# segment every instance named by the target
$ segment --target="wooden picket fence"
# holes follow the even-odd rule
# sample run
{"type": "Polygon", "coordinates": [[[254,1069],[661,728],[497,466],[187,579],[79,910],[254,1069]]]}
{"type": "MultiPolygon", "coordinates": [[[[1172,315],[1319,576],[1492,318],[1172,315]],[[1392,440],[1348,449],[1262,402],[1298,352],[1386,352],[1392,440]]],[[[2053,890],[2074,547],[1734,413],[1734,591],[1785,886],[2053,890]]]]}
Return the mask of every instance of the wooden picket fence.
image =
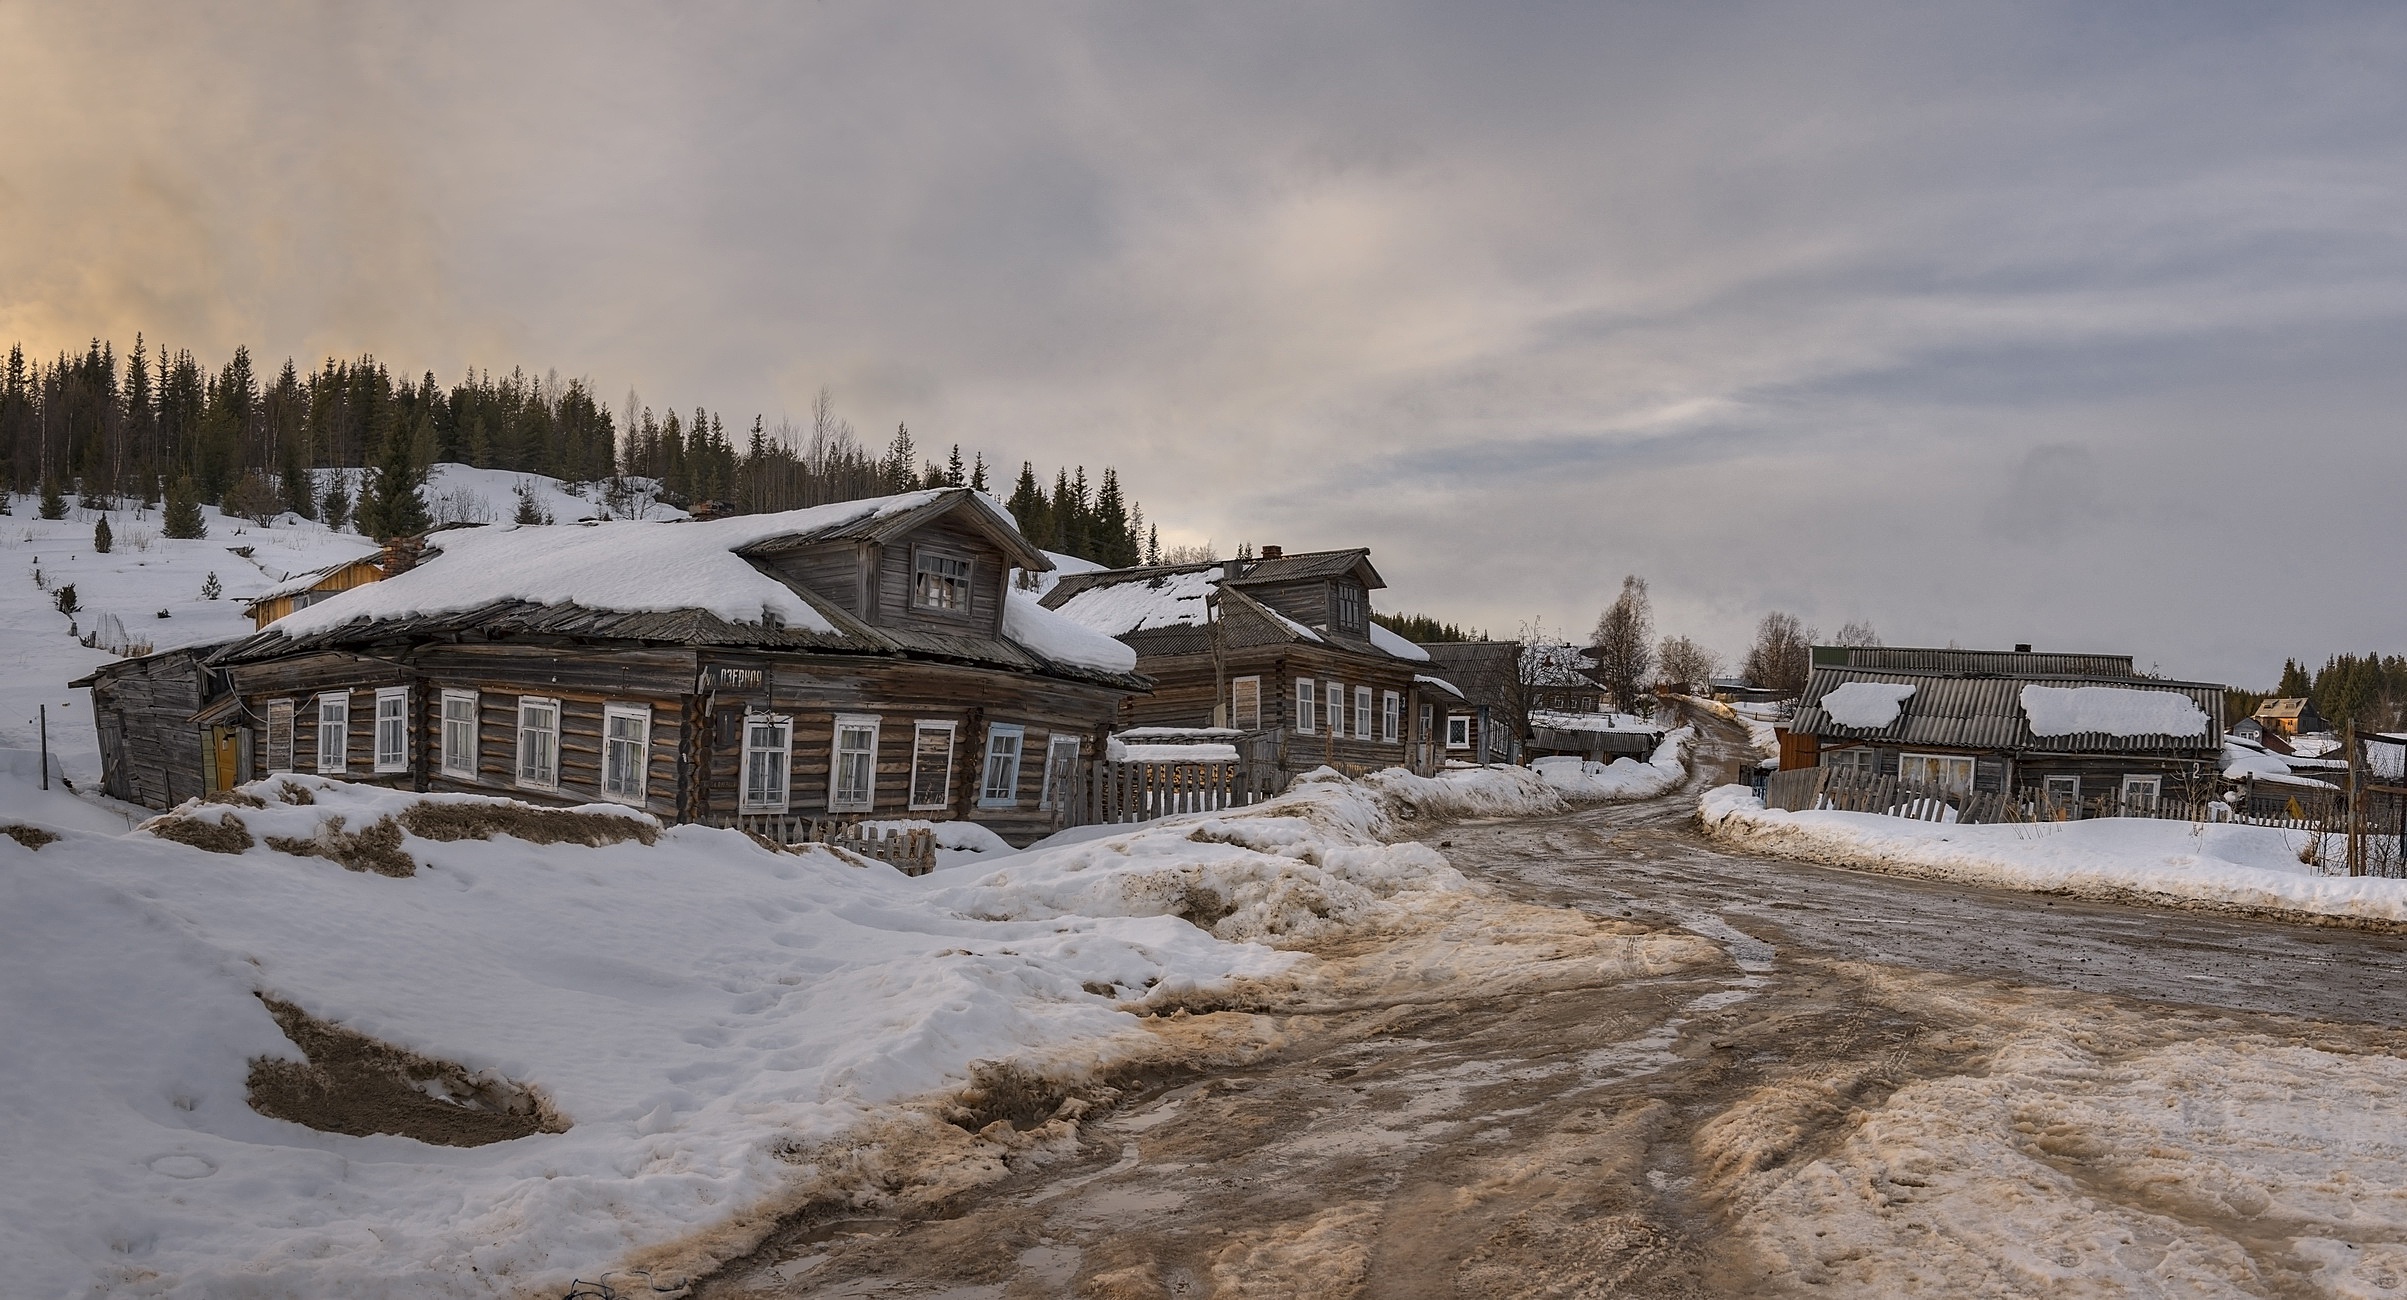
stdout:
{"type": "Polygon", "coordinates": [[[824,843],[895,867],[907,875],[918,876],[934,869],[936,839],[931,829],[908,829],[865,823],[862,819],[816,818],[793,814],[756,813],[712,818],[710,825],[741,830],[775,844],[793,846],[824,843]]]}
{"type": "Polygon", "coordinates": [[[2187,800],[2171,796],[2148,799],[2103,795],[2081,801],[2059,801],[2034,788],[2016,792],[1946,790],[1903,782],[1893,776],[1877,776],[1847,769],[1815,767],[1776,772],[1765,782],[1764,806],[1793,812],[1818,809],[1877,813],[1916,820],[1972,824],[2063,822],[2113,817],[2128,817],[2205,822],[2232,822],[2302,831],[2327,831],[2333,828],[2329,818],[2248,815],[2211,800],[2187,800]]]}
{"type": "Polygon", "coordinates": [[[1078,788],[1062,809],[1065,825],[1125,824],[1185,813],[1219,811],[1253,804],[1264,796],[1264,789],[1251,764],[1240,760],[1201,762],[1119,762],[1100,760],[1086,764],[1078,788]]]}

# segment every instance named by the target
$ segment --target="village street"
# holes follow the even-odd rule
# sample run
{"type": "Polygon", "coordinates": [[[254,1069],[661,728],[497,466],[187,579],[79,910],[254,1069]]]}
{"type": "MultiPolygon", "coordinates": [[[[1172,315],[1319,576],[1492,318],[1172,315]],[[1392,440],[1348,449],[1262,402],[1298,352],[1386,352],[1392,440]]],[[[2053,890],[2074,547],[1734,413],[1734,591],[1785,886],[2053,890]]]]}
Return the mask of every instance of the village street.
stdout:
{"type": "MultiPolygon", "coordinates": [[[[2383,1295],[2404,1277],[2394,1091],[2407,1038],[2407,937],[2097,905],[1866,875],[1723,853],[1687,826],[1694,792],[1555,818],[1435,829],[1433,839],[1457,866],[1520,899],[1709,936],[1725,955],[1715,966],[1528,997],[1409,998],[1281,1021],[1285,1049],[1243,1068],[1140,1088],[1081,1131],[1079,1153],[958,1198],[932,1218],[797,1223],[702,1287],[708,1296],[1703,1296],[1779,1294],[2383,1295]]],[[[1711,730],[1698,755],[1701,782],[1732,770],[1744,738],[1711,730]]]]}

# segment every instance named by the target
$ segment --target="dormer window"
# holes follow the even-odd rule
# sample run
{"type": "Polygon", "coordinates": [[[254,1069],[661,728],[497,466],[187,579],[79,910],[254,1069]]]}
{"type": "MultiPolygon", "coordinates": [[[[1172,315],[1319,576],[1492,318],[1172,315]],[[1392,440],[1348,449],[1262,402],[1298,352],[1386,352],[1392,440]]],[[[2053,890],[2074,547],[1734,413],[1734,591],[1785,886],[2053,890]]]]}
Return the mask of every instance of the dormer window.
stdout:
{"type": "Polygon", "coordinates": [[[969,558],[923,549],[914,549],[913,604],[915,608],[957,614],[969,614],[971,607],[971,584],[972,562],[969,558]]]}
{"type": "Polygon", "coordinates": [[[1364,588],[1357,582],[1341,581],[1335,584],[1334,597],[1335,620],[1338,630],[1359,633],[1364,632],[1367,616],[1364,588]]]}

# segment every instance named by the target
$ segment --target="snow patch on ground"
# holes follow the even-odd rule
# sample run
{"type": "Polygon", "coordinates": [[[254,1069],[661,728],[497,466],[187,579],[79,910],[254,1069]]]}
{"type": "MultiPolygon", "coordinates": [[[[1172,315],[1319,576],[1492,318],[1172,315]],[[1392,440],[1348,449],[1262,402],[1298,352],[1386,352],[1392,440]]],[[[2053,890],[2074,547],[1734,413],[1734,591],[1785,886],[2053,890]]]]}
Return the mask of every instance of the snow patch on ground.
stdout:
{"type": "Polygon", "coordinates": [[[1732,785],[1708,791],[1700,802],[1700,820],[1711,836],[1749,849],[1808,860],[2000,887],[2099,898],[2407,923],[2407,880],[2320,876],[2301,863],[2301,850],[2313,848],[2313,833],[2239,824],[2114,817],[2062,823],[1979,825],[1939,824],[1865,813],[1827,811],[1789,812],[1767,809],[1747,787],[1732,785]]]}

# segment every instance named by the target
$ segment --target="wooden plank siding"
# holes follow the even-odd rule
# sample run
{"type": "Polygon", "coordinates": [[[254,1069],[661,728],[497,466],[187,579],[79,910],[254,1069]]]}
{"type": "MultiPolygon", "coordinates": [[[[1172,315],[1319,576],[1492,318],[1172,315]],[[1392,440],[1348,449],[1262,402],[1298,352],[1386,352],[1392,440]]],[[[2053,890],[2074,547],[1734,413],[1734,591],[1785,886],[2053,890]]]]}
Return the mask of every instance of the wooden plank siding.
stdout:
{"type": "Polygon", "coordinates": [[[114,797],[162,810],[205,792],[202,729],[191,720],[206,698],[202,658],[212,646],[197,650],[170,651],[109,665],[92,676],[93,715],[99,732],[104,791],[114,797]]]}
{"type": "MultiPolygon", "coordinates": [[[[611,704],[649,706],[651,715],[644,809],[667,821],[731,819],[741,811],[743,718],[763,710],[792,720],[788,813],[828,817],[836,716],[857,713],[880,719],[872,807],[845,817],[966,817],[1020,843],[1056,830],[1056,812],[1040,808],[1047,746],[1056,734],[1078,737],[1082,761],[1101,755],[1120,689],[963,665],[853,656],[704,654],[682,649],[579,650],[572,647],[466,643],[427,649],[402,662],[337,652],[236,667],[237,687],[251,713],[264,719],[269,701],[290,698],[295,703],[294,771],[315,771],[318,693],[343,688],[350,696],[349,758],[343,779],[432,791],[495,794],[549,804],[601,802],[604,707],[611,704]],[[540,790],[517,784],[517,722],[522,695],[559,701],[558,787],[540,790]],[[948,810],[908,810],[914,726],[922,720],[953,722],[956,728],[948,810]],[[1024,727],[1017,799],[1011,808],[977,807],[988,722],[1024,727]],[[400,684],[412,691],[408,771],[373,773],[374,689],[400,684]],[[477,773],[472,780],[441,769],[441,700],[444,690],[474,690],[479,698],[477,773]],[[722,668],[758,671],[758,689],[712,690],[722,668]]],[[[265,727],[253,736],[255,771],[266,772],[265,727]]]]}
{"type": "MultiPolygon", "coordinates": [[[[1244,676],[1261,678],[1261,716],[1258,731],[1275,737],[1274,761],[1287,778],[1325,764],[1356,772],[1409,764],[1417,698],[1413,664],[1290,642],[1228,651],[1225,670],[1216,674],[1210,654],[1145,656],[1139,668],[1156,683],[1152,694],[1124,698],[1119,712],[1122,726],[1209,727],[1222,690],[1244,676]],[[1345,736],[1331,736],[1322,717],[1314,718],[1309,734],[1297,726],[1295,681],[1306,676],[1316,684],[1316,711],[1325,713],[1327,684],[1337,682],[1348,696],[1345,736]],[[1357,685],[1372,688],[1372,737],[1356,736],[1351,695],[1357,685]],[[1393,742],[1377,739],[1383,694],[1390,690],[1400,696],[1398,735],[1393,742]]],[[[1239,723],[1232,713],[1228,725],[1239,723]]]]}

